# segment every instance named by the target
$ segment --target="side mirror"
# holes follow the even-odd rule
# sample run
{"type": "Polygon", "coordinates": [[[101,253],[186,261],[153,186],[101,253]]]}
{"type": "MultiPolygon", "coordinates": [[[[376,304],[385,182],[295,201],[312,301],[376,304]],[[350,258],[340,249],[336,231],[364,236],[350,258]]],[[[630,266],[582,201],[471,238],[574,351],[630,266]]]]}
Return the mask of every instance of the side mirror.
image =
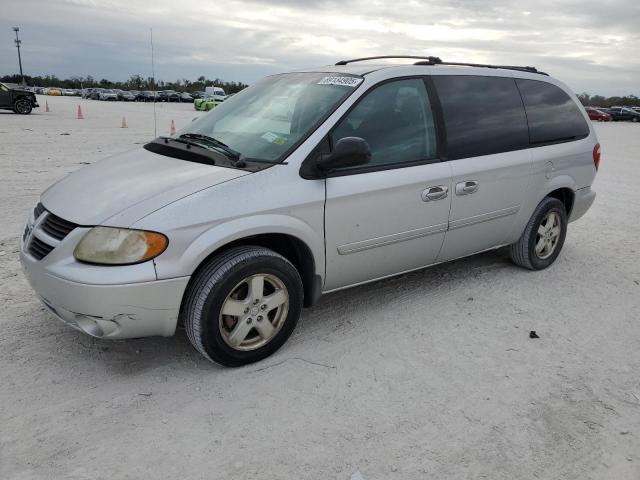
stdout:
{"type": "Polygon", "coordinates": [[[350,167],[367,164],[372,158],[371,150],[367,142],[363,139],[359,137],[343,137],[335,144],[332,153],[320,156],[316,162],[316,167],[323,172],[327,172],[334,169],[350,167]]]}

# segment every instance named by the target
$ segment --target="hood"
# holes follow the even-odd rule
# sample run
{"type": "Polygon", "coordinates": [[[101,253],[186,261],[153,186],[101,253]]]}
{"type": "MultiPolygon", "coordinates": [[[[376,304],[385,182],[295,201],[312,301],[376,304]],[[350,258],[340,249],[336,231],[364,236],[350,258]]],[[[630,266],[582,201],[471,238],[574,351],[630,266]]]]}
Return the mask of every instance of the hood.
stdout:
{"type": "Polygon", "coordinates": [[[191,162],[156,154],[141,148],[129,152],[105,159],[72,173],[47,189],[41,196],[41,201],[47,210],[64,219],[80,225],[90,226],[99,224],[114,226],[127,227],[148,214],[172,202],[196,192],[241,176],[248,175],[247,171],[191,162]]]}
{"type": "Polygon", "coordinates": [[[25,88],[19,87],[14,87],[9,89],[13,92],[26,93],[33,95],[35,95],[33,92],[25,88]]]}

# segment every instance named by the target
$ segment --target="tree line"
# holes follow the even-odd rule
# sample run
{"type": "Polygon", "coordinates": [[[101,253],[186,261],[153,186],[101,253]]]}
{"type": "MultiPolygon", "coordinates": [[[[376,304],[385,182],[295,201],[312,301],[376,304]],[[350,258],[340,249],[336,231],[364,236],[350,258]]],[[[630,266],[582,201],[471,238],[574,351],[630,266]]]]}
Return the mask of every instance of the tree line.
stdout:
{"type": "MultiPolygon", "coordinates": [[[[84,77],[76,76],[65,79],[61,79],[54,75],[38,76],[32,76],[24,75],[25,81],[28,86],[47,87],[54,87],[74,89],[98,87],[110,89],[135,90],[170,90],[194,92],[199,91],[204,91],[206,87],[213,86],[223,88],[227,94],[235,93],[249,86],[241,82],[229,81],[224,81],[218,78],[210,79],[200,75],[194,82],[187,79],[181,79],[171,82],[160,80],[155,81],[152,77],[145,78],[140,75],[131,75],[127,81],[113,81],[106,79],[95,80],[91,75],[84,77]]],[[[19,74],[0,76],[0,82],[20,84],[22,80],[19,74]]]]}
{"type": "Polygon", "coordinates": [[[640,106],[640,98],[634,95],[620,96],[606,97],[599,95],[591,95],[585,92],[578,95],[578,98],[584,106],[588,106],[603,107],[607,108],[613,106],[640,106]]]}
{"type": "MultiPolygon", "coordinates": [[[[31,76],[25,75],[25,80],[28,86],[69,88],[74,89],[97,87],[110,89],[135,90],[170,90],[194,92],[199,91],[204,91],[206,87],[213,86],[223,88],[226,93],[235,93],[249,86],[241,82],[229,81],[224,81],[218,78],[210,79],[200,75],[194,82],[187,79],[181,79],[171,82],[160,80],[154,82],[152,77],[145,78],[140,75],[131,75],[127,81],[113,81],[106,79],[95,80],[91,75],[84,77],[76,76],[65,79],[61,79],[54,75],[38,76],[31,76]]],[[[634,95],[606,97],[599,95],[593,95],[583,92],[577,96],[584,106],[609,107],[616,105],[621,106],[640,106],[640,98],[634,95]]],[[[19,74],[0,76],[0,81],[8,83],[21,84],[21,78],[19,74]]]]}

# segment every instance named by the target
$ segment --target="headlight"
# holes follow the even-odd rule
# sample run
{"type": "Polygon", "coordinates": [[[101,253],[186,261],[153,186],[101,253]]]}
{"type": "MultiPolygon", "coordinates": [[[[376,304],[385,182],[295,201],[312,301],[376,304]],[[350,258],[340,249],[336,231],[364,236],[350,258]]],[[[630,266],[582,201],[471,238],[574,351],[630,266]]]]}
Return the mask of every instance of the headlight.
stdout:
{"type": "Polygon", "coordinates": [[[165,235],[155,232],[98,226],[91,229],[80,241],[74,251],[74,256],[77,260],[94,264],[113,265],[128,265],[147,261],[161,254],[166,248],[169,242],[165,235]]]}

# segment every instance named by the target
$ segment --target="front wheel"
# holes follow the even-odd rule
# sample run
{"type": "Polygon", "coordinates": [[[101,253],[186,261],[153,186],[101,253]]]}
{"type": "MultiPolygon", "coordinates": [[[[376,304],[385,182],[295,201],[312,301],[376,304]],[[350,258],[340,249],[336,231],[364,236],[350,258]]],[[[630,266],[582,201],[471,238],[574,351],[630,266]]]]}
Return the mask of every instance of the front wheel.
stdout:
{"type": "Polygon", "coordinates": [[[269,249],[256,246],[241,246],[229,250],[215,257],[196,273],[186,293],[181,310],[181,315],[188,337],[195,348],[207,358],[225,366],[239,366],[258,361],[272,354],[282,346],[294,330],[301,312],[303,300],[303,287],[299,273],[287,259],[269,249]]]}
{"type": "Polygon", "coordinates": [[[510,255],[513,262],[518,265],[531,270],[540,270],[548,267],[556,260],[564,243],[567,230],[567,214],[563,203],[557,199],[550,197],[545,197],[536,208],[519,240],[510,246],[510,255]]]}
{"type": "Polygon", "coordinates": [[[26,115],[31,113],[33,107],[32,106],[31,102],[27,99],[21,98],[23,99],[18,99],[14,104],[14,109],[15,113],[26,115]]]}

